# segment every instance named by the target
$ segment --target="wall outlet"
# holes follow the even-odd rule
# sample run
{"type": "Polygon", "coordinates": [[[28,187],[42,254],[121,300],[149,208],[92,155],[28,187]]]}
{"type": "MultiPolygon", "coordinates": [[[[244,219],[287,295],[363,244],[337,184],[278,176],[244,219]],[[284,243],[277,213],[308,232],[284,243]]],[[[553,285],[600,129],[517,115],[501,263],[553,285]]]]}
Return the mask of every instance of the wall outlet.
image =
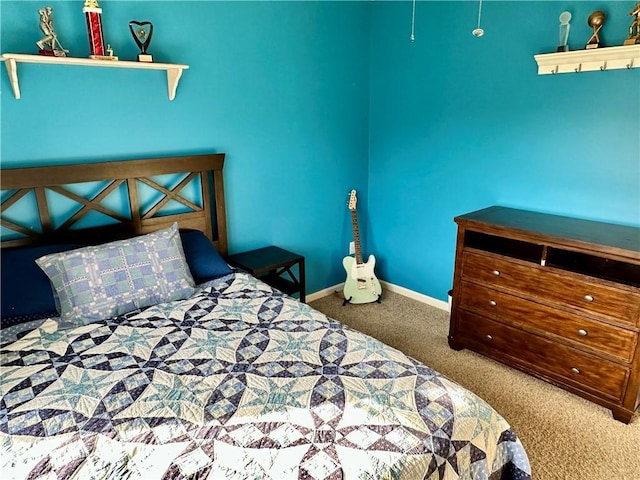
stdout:
{"type": "Polygon", "coordinates": [[[349,244],[349,254],[355,254],[355,242],[353,241],[352,240],[349,244]]]}

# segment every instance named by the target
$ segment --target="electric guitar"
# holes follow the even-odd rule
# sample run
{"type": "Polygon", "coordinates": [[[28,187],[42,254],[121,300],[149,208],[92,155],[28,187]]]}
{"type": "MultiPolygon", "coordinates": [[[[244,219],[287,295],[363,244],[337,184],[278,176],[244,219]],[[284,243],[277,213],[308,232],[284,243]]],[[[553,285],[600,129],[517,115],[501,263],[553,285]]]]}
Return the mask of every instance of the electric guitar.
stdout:
{"type": "Polygon", "coordinates": [[[347,277],[344,286],[344,304],[349,303],[359,304],[380,301],[381,290],[381,286],[374,273],[375,261],[375,257],[370,255],[366,263],[363,262],[359,234],[356,210],[357,199],[355,190],[351,190],[348,206],[351,212],[355,251],[355,258],[352,256],[346,256],[343,260],[343,265],[347,273],[347,277]]]}

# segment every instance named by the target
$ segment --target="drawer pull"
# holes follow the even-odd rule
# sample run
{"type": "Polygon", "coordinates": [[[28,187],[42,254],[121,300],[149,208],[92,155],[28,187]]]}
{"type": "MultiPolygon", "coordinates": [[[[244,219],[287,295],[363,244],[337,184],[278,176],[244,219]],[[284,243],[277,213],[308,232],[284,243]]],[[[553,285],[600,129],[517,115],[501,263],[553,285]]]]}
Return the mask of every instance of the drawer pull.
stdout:
{"type": "Polygon", "coordinates": [[[488,334],[484,337],[489,341],[492,341],[493,339],[492,335],[488,334]]]}
{"type": "Polygon", "coordinates": [[[587,336],[588,334],[588,332],[587,331],[583,329],[579,329],[578,332],[579,335],[582,336],[587,336]]]}
{"type": "Polygon", "coordinates": [[[571,370],[574,374],[580,374],[580,370],[578,368],[574,367],[572,367],[571,370]]]}
{"type": "Polygon", "coordinates": [[[592,295],[588,295],[588,294],[584,296],[584,300],[589,301],[587,302],[592,302],[594,301],[594,297],[592,295]]]}
{"type": "Polygon", "coordinates": [[[492,273],[493,275],[498,276],[500,275],[500,272],[497,270],[493,270],[492,273]]]}
{"type": "Polygon", "coordinates": [[[496,306],[497,304],[497,302],[493,300],[490,300],[489,303],[491,306],[496,306]]]}

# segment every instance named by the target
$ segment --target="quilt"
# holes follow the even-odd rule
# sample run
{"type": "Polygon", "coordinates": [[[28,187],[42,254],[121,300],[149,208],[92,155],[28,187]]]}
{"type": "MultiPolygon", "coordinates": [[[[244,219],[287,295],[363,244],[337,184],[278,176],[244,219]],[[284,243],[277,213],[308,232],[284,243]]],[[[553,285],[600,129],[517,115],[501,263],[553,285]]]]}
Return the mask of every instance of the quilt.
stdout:
{"type": "Polygon", "coordinates": [[[15,339],[4,338],[0,350],[0,466],[3,479],[305,479],[531,479],[530,465],[522,445],[506,421],[488,403],[427,366],[374,339],[352,329],[279,292],[243,272],[235,272],[201,286],[190,299],[157,305],[73,329],[60,329],[55,319],[48,319],[15,339]]]}

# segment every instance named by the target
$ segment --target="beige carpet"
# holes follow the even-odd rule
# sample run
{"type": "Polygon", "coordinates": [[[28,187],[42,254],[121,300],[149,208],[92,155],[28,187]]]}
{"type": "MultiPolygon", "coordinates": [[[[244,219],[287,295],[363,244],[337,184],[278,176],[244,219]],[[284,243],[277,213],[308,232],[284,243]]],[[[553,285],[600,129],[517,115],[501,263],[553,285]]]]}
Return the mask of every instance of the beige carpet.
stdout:
{"type": "Polygon", "coordinates": [[[637,411],[629,426],[614,420],[609,410],[555,387],[467,350],[457,352],[449,348],[447,342],[449,313],[392,292],[385,292],[382,304],[348,305],[343,307],[340,293],[311,302],[310,305],[331,317],[380,340],[427,364],[482,397],[507,419],[524,445],[532,466],[533,478],[537,480],[640,480],[640,418],[637,411]]]}

